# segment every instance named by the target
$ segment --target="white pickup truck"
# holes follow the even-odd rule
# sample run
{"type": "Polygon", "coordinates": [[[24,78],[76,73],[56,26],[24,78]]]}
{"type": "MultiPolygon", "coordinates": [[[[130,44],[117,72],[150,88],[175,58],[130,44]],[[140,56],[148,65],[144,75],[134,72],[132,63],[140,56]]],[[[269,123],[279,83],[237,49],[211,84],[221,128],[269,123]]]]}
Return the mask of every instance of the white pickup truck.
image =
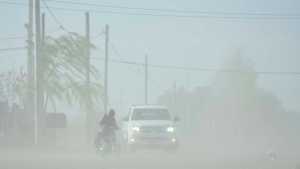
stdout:
{"type": "Polygon", "coordinates": [[[163,106],[149,105],[141,105],[139,106],[132,106],[127,116],[123,120],[122,130],[124,141],[126,146],[130,151],[134,151],[141,148],[158,148],[168,150],[176,150],[178,146],[178,139],[176,133],[176,128],[175,124],[179,119],[169,112],[167,108],[163,106]]]}

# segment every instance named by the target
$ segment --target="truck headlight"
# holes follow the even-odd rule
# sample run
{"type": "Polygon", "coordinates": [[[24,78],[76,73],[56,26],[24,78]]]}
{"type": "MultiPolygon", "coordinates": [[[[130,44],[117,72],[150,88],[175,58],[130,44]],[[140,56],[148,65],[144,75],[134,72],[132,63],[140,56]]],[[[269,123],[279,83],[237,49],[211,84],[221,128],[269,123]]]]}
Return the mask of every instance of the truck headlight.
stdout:
{"type": "Polygon", "coordinates": [[[176,138],[172,138],[171,141],[172,143],[176,143],[177,139],[176,141],[176,138]]]}
{"type": "Polygon", "coordinates": [[[132,130],[135,132],[139,132],[140,130],[140,128],[138,127],[132,127],[132,130]]]}
{"type": "Polygon", "coordinates": [[[167,132],[173,133],[175,130],[175,128],[170,126],[170,127],[167,128],[167,132]]]}

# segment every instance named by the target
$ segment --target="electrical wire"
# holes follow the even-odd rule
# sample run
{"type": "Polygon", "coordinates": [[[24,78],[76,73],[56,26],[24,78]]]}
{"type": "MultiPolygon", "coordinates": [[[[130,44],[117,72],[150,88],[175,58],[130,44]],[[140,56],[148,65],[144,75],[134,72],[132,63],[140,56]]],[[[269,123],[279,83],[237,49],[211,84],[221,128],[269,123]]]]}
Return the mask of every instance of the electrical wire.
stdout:
{"type": "MultiPolygon", "coordinates": [[[[201,18],[216,19],[229,19],[233,20],[236,19],[240,20],[244,19],[249,20],[299,20],[300,18],[300,14],[282,14],[255,12],[257,13],[244,13],[222,12],[203,12],[199,14],[190,15],[185,15],[178,13],[179,14],[169,13],[163,14],[159,13],[147,12],[148,13],[138,12],[127,12],[119,11],[105,10],[101,10],[77,8],[71,8],[52,6],[46,6],[46,8],[56,10],[68,11],[73,12],[84,12],[88,11],[93,13],[97,13],[114,14],[119,15],[140,16],[145,16],[164,17],[185,18],[193,18],[197,19],[201,18]]],[[[28,4],[22,3],[6,1],[0,1],[3,4],[20,5],[24,6],[28,4]]]]}
{"type": "Polygon", "coordinates": [[[24,36],[12,36],[8,37],[0,37],[0,40],[24,40],[27,38],[24,36]]]}
{"type": "Polygon", "coordinates": [[[8,48],[0,48],[0,52],[4,52],[11,51],[24,50],[28,48],[25,47],[12,47],[8,48]]]}
{"type": "Polygon", "coordinates": [[[60,29],[64,31],[69,32],[65,27],[66,26],[63,26],[62,22],[59,21],[59,20],[51,9],[48,5],[46,1],[44,0],[42,0],[43,3],[46,8],[55,22],[56,22],[60,29]]]}
{"type": "Polygon", "coordinates": [[[60,0],[47,0],[47,1],[56,3],[74,5],[85,6],[96,7],[109,8],[118,9],[135,10],[139,10],[157,12],[177,13],[186,13],[203,14],[222,15],[246,15],[265,16],[295,16],[295,15],[299,16],[300,15],[298,12],[297,14],[283,13],[277,14],[279,13],[261,12],[227,12],[213,11],[209,11],[189,10],[172,9],[160,8],[151,8],[137,7],[133,7],[117,5],[106,4],[94,3],[83,2],[60,0]]]}
{"type": "MultiPolygon", "coordinates": [[[[214,72],[233,73],[252,73],[264,75],[294,75],[299,76],[300,74],[300,72],[292,72],[274,71],[275,72],[269,71],[246,71],[230,69],[215,69],[196,67],[189,67],[172,65],[168,65],[152,64],[148,64],[149,67],[162,69],[175,70],[189,71],[206,72],[214,72]]],[[[119,60],[111,58],[110,57],[109,62],[114,63],[131,65],[138,66],[145,66],[145,63],[143,63],[132,61],[119,60]]],[[[100,60],[104,60],[104,58],[98,58],[100,57],[96,58],[91,58],[93,59],[100,60]]]]}

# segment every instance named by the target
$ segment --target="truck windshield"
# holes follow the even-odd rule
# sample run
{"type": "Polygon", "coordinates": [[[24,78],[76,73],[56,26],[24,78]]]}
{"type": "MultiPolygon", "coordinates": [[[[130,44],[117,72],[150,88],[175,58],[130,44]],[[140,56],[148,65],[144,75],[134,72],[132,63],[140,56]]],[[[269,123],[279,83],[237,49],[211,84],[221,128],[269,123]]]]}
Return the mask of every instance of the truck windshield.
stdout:
{"type": "Polygon", "coordinates": [[[132,120],[170,120],[171,118],[170,113],[165,109],[135,109],[132,116],[132,120]]]}

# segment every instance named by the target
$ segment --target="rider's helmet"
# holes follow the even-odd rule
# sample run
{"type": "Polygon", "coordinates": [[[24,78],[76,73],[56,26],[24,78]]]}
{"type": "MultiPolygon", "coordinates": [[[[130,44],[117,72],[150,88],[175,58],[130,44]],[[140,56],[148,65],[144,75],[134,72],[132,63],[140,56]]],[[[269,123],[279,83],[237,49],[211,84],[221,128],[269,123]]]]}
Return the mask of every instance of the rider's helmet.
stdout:
{"type": "Polygon", "coordinates": [[[115,111],[112,109],[111,108],[108,115],[111,117],[114,117],[115,115],[115,111]]]}

